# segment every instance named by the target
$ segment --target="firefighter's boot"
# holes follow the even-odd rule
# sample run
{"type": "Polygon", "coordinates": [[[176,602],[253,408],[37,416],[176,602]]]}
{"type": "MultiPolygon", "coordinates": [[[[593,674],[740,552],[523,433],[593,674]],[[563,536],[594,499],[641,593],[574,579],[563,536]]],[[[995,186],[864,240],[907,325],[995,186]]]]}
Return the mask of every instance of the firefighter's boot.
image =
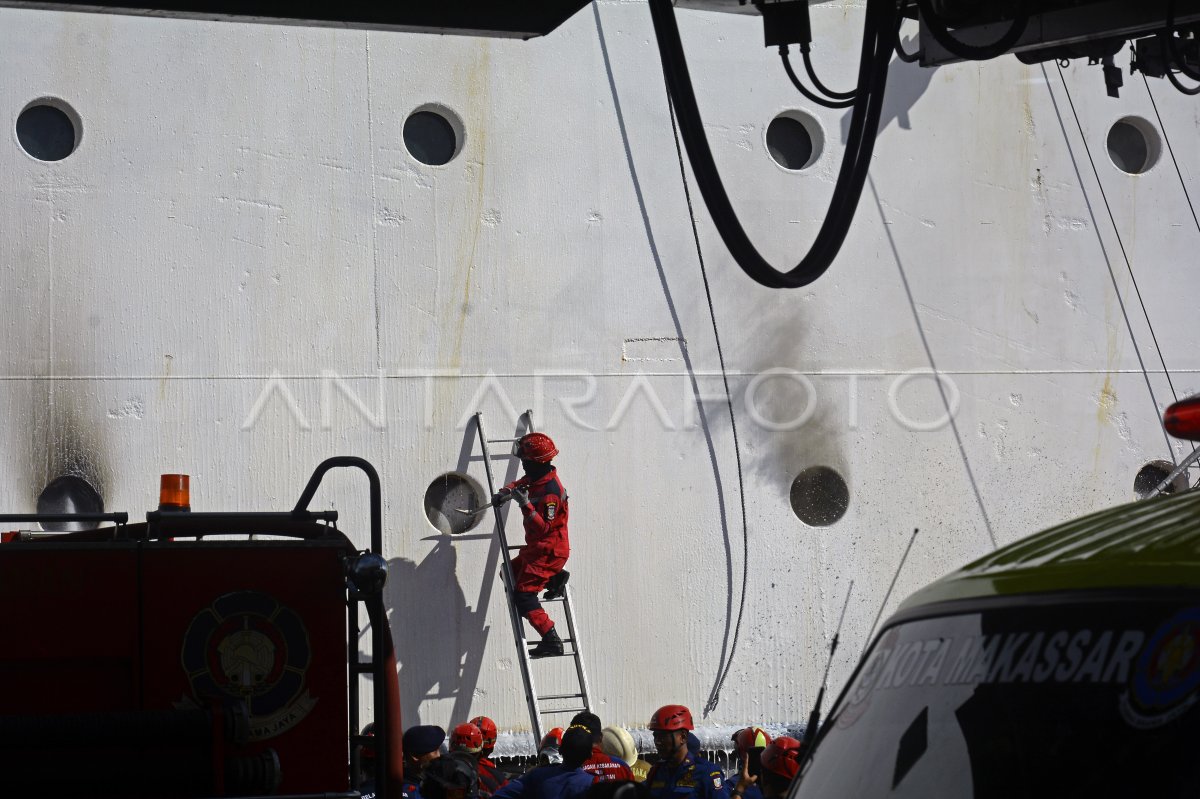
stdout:
{"type": "Polygon", "coordinates": [[[530,658],[533,659],[556,656],[560,656],[564,654],[564,646],[562,641],[557,632],[556,628],[553,627],[546,632],[539,643],[529,654],[530,658]]]}
{"type": "Polygon", "coordinates": [[[570,573],[565,570],[561,570],[550,578],[547,582],[547,589],[543,595],[543,600],[553,600],[563,598],[565,594],[565,589],[570,573]]]}

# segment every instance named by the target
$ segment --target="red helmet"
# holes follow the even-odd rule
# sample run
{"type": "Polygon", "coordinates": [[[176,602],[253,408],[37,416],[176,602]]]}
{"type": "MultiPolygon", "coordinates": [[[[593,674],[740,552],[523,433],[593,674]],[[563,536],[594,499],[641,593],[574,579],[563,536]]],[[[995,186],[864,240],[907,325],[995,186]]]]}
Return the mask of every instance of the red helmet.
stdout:
{"type": "Polygon", "coordinates": [[[649,730],[675,731],[682,730],[689,731],[694,729],[692,717],[688,708],[682,705],[667,705],[658,709],[651,718],[649,725],[649,730]]]}
{"type": "MultiPolygon", "coordinates": [[[[373,761],[376,757],[376,750],[373,743],[362,743],[360,751],[360,758],[364,761],[373,761]]],[[[366,725],[361,731],[361,735],[374,738],[375,734],[375,724],[372,722],[366,725]]]]}
{"type": "Polygon", "coordinates": [[[765,748],[761,756],[761,763],[764,768],[773,773],[789,780],[794,779],[799,770],[799,756],[802,746],[802,742],[794,738],[784,736],[777,738],[765,748]]]}
{"type": "Polygon", "coordinates": [[[771,736],[763,729],[756,727],[747,727],[735,733],[732,737],[738,752],[743,755],[752,749],[763,749],[772,742],[771,736]]]}
{"type": "Polygon", "coordinates": [[[480,729],[471,723],[464,723],[456,726],[451,733],[450,742],[450,750],[455,751],[465,751],[471,753],[477,753],[482,749],[483,737],[480,729]]]}
{"type": "Polygon", "coordinates": [[[521,459],[541,463],[547,463],[559,453],[550,437],[542,433],[533,432],[525,435],[519,439],[514,448],[514,454],[521,459]]]}
{"type": "Polygon", "coordinates": [[[553,747],[557,749],[561,746],[561,742],[564,731],[562,727],[554,727],[543,738],[539,748],[553,747]]]}
{"type": "Polygon", "coordinates": [[[490,751],[494,748],[497,737],[497,727],[494,721],[485,716],[479,716],[470,720],[470,723],[474,725],[480,730],[482,737],[482,745],[484,750],[490,751]]]}

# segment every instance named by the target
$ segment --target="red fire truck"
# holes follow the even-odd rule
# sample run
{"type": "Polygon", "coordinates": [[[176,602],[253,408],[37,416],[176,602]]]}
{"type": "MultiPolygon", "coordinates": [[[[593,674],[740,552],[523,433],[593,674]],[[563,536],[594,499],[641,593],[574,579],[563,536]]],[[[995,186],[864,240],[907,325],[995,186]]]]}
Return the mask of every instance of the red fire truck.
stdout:
{"type": "Polygon", "coordinates": [[[373,746],[378,753],[373,779],[379,796],[400,797],[400,724],[395,659],[381,593],[388,569],[382,554],[380,482],[374,467],[361,458],[337,457],[319,464],[293,510],[276,513],[208,513],[189,510],[185,475],[164,476],[160,509],[146,514],[146,523],[130,524],[126,513],[0,515],[0,523],[103,522],[108,526],[68,533],[6,532],[0,551],[0,781],[3,795],[149,797],[359,795],[359,678],[371,678],[378,718],[373,746]],[[371,547],[361,551],[336,526],[337,512],[307,510],[324,475],[336,466],[363,470],[370,483],[371,547]],[[370,619],[372,656],[364,659],[359,650],[359,603],[370,619]]]}

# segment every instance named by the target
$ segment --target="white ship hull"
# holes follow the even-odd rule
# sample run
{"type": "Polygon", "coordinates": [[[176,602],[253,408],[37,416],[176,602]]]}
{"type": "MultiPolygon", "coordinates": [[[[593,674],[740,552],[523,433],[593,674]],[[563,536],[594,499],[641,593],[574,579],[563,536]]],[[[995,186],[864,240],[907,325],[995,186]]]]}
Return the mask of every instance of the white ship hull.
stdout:
{"type": "MultiPolygon", "coordinates": [[[[1022,66],[1014,58],[930,70],[894,63],[872,173],[843,252],[828,274],[805,290],[771,291],[753,283],[734,266],[690,183],[711,314],[646,6],[613,0],[586,9],[545,39],[521,41],[0,10],[0,108],[12,119],[37,97],[59,98],[80,115],[83,136],[71,157],[49,164],[27,156],[13,136],[0,150],[0,270],[4,303],[0,505],[29,513],[41,488],[60,473],[80,473],[98,485],[109,510],[150,510],[160,472],[191,473],[195,508],[264,510],[290,507],[315,463],[332,454],[357,454],[377,464],[385,485],[385,545],[405,723],[453,724],[484,713],[512,731],[529,725],[489,527],[451,538],[430,524],[423,499],[428,484],[448,471],[485,481],[468,419],[482,409],[493,436],[512,435],[526,407],[563,450],[557,462],[571,498],[572,581],[597,711],[606,722],[639,725],[668,701],[702,709],[729,668],[709,725],[804,721],[850,580],[855,584],[830,681],[836,688],[858,656],[914,527],[921,530],[888,604],[964,562],[1051,523],[1127,499],[1142,464],[1171,457],[1158,414],[1173,398],[1200,390],[1193,334],[1200,231],[1184,194],[1200,191],[1199,106],[1161,83],[1130,79],[1120,100],[1107,99],[1098,69],[1022,66]],[[813,465],[835,468],[850,487],[847,513],[827,528],[802,524],[788,500],[793,478],[813,465]],[[415,161],[402,140],[405,117],[431,103],[461,118],[463,150],[440,168],[415,161]],[[1126,175],[1110,163],[1104,141],[1112,124],[1126,115],[1144,119],[1174,144],[1145,175],[1126,175]],[[740,447],[739,468],[714,330],[719,332],[740,447]],[[811,418],[793,427],[812,397],[811,418]]],[[[849,117],[809,105],[793,92],[754,18],[681,12],[680,23],[714,155],[750,236],[775,264],[795,263],[813,238],[827,206],[849,117]],[[789,108],[809,112],[824,130],[824,152],[813,168],[793,173],[774,164],[763,142],[767,122],[789,108]]],[[[814,7],[818,61],[829,82],[848,87],[856,70],[861,8],[835,2],[814,7]]],[[[316,498],[366,543],[365,487],[346,476],[316,498]]]]}

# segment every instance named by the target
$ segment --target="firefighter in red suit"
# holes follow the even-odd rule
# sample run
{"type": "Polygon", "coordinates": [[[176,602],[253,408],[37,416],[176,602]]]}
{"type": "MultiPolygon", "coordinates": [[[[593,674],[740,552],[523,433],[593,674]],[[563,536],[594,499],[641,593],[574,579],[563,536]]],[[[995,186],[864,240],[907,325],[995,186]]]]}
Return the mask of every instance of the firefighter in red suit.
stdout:
{"type": "Polygon", "coordinates": [[[525,476],[501,489],[493,500],[498,504],[510,500],[515,501],[521,509],[525,534],[525,545],[511,562],[514,581],[514,606],[542,637],[540,643],[529,653],[532,658],[563,655],[563,643],[552,621],[539,604],[537,593],[550,584],[545,598],[561,597],[568,573],[562,569],[569,557],[568,523],[568,497],[551,461],[559,452],[548,435],[536,432],[527,434],[516,442],[513,453],[521,459],[525,476]]]}

